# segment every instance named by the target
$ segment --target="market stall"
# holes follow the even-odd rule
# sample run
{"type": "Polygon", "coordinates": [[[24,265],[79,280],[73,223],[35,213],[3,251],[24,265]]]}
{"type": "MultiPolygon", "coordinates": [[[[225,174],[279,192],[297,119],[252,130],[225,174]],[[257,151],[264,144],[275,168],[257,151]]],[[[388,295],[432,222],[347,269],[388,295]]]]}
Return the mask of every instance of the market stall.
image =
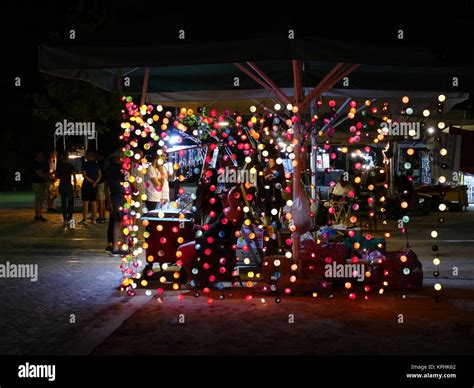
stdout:
{"type": "MultiPolygon", "coordinates": [[[[123,165],[126,173],[130,170],[131,161],[138,149],[165,151],[174,133],[185,136],[190,134],[211,147],[222,147],[227,151],[224,159],[236,169],[255,169],[260,180],[254,186],[248,177],[231,182],[241,203],[232,212],[224,202],[222,214],[210,210],[203,227],[231,221],[233,227],[227,244],[216,246],[227,247],[226,262],[231,259],[237,264],[235,253],[228,254],[228,249],[236,249],[244,226],[250,227],[249,239],[256,241],[257,231],[263,231],[263,268],[247,270],[247,287],[254,288],[265,277],[264,291],[282,291],[289,294],[298,289],[311,290],[316,280],[307,271],[317,264],[307,262],[314,256],[323,264],[347,264],[365,260],[381,274],[375,284],[364,290],[366,297],[373,287],[380,293],[388,286],[390,269],[402,266],[397,276],[420,273],[419,264],[408,243],[405,251],[396,253],[386,251],[386,241],[374,239],[373,233],[380,230],[384,240],[391,237],[384,229],[391,213],[399,221],[399,233],[407,234],[411,191],[408,187],[415,176],[411,158],[405,160],[401,171],[398,165],[398,146],[400,142],[416,143],[418,139],[433,136],[436,150],[443,149],[443,139],[420,125],[433,120],[442,132],[441,115],[466,98],[465,94],[454,89],[440,94],[446,88],[436,81],[447,69],[438,68],[415,82],[408,74],[412,71],[418,72],[430,57],[417,54],[407,60],[406,67],[367,64],[359,65],[349,57],[339,62],[319,62],[314,50],[296,55],[299,46],[295,44],[286,60],[260,61],[255,51],[239,54],[246,62],[239,62],[240,58],[217,64],[204,64],[193,48],[188,53],[194,65],[186,65],[181,55],[174,60],[154,55],[142,61],[144,67],[135,68],[136,59],[122,62],[119,69],[113,60],[120,52],[107,48],[96,57],[82,47],[73,52],[61,47],[43,47],[40,51],[42,71],[61,75],[70,74],[79,62],[89,70],[75,76],[109,89],[117,89],[125,94],[122,126],[124,145],[123,165]],[[337,183],[335,172],[355,187],[336,200],[328,200],[337,183]],[[305,250],[302,244],[308,238],[318,245],[326,239],[326,252],[334,249],[337,254],[323,258],[319,248],[305,250]],[[131,85],[141,84],[141,99],[134,98],[121,82],[124,72],[132,79],[131,85]],[[395,132],[396,123],[421,124],[405,133],[395,132]],[[397,170],[404,173],[407,188],[395,183],[397,170]],[[316,219],[321,212],[320,203],[329,213],[318,226],[316,219]],[[117,70],[106,74],[96,66],[98,60],[102,66],[117,70]],[[318,183],[319,179],[327,184],[325,199],[318,183]],[[345,85],[348,76],[357,89],[345,85]],[[279,267],[283,262],[289,270],[284,273],[279,267]],[[350,244],[349,250],[333,244],[350,244]],[[381,222],[381,231],[375,222],[379,217],[381,222]],[[376,265],[388,262],[386,269],[376,265]],[[308,60],[287,60],[300,57],[308,60]]],[[[160,252],[161,248],[146,243],[140,246],[136,225],[156,222],[149,235],[168,218],[165,214],[147,218],[141,216],[146,212],[131,192],[127,191],[124,197],[126,213],[123,222],[126,240],[122,261],[123,289],[132,294],[135,286],[143,283],[134,268],[140,254],[146,249],[160,252]]],[[[203,256],[214,256],[213,247],[214,237],[200,244],[192,271],[202,271],[203,256]]],[[[172,165],[180,182],[187,180],[182,168],[189,160],[182,159],[172,165]]],[[[218,284],[219,273],[212,273],[204,281],[218,284]]],[[[176,270],[172,289],[179,289],[180,272],[176,270]]],[[[176,258],[177,265],[182,251],[172,245],[176,258]]],[[[245,252],[252,244],[243,243],[240,248],[245,252]]],[[[353,279],[345,282],[346,290],[354,284],[353,279]]],[[[208,201],[221,201],[218,195],[211,196],[208,201]]],[[[418,277],[409,287],[420,286],[418,277]]],[[[171,220],[166,233],[176,227],[171,220]]],[[[395,279],[391,284],[406,284],[395,279]]]]}

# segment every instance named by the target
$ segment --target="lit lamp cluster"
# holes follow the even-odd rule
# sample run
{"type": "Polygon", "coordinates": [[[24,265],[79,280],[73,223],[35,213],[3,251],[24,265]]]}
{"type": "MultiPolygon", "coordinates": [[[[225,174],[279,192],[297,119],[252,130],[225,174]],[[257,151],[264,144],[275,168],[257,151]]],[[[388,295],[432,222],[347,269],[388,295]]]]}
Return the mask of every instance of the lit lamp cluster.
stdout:
{"type": "MultiPolygon", "coordinates": [[[[321,130],[319,136],[333,137],[336,126],[331,127],[332,118],[320,120],[318,114],[313,115],[306,123],[301,123],[302,132],[300,138],[294,138],[294,126],[298,121],[298,107],[289,104],[285,107],[275,104],[272,108],[251,106],[247,114],[235,112],[199,109],[196,113],[192,109],[181,108],[176,116],[161,105],[136,105],[130,96],[122,98],[124,105],[121,139],[124,143],[122,160],[124,197],[122,226],[123,252],[120,267],[122,271],[122,289],[133,296],[138,285],[145,287],[149,284],[137,270],[142,264],[138,257],[146,251],[146,263],[151,264],[166,251],[148,252],[150,233],[148,219],[142,219],[148,211],[145,205],[146,193],[133,190],[134,183],[142,183],[149,164],[139,153],[139,149],[147,153],[164,154],[173,134],[173,144],[181,143],[184,132],[208,144],[211,150],[220,147],[226,148],[221,158],[231,166],[243,165],[261,177],[264,171],[258,171],[257,158],[258,154],[266,160],[276,154],[281,156],[274,158],[278,165],[282,165],[285,159],[291,161],[294,168],[301,168],[295,164],[295,147],[299,144],[302,153],[308,149],[307,141],[319,122],[326,127],[325,132],[321,130]]],[[[355,149],[351,154],[354,186],[368,190],[367,204],[369,209],[369,219],[375,219],[379,213],[383,220],[385,239],[391,238],[391,233],[385,232],[388,183],[379,192],[372,182],[363,188],[362,174],[367,171],[373,175],[386,175],[387,168],[376,168],[369,164],[370,154],[375,150],[367,145],[355,149]]],[[[350,102],[344,120],[350,120],[348,143],[354,146],[371,138],[370,130],[375,124],[374,115],[381,115],[380,121],[390,124],[389,105],[387,101],[377,107],[368,99],[359,108],[355,100],[350,102]],[[368,110],[371,118],[365,117],[368,110]]],[[[257,231],[266,230],[259,216],[277,216],[278,209],[271,209],[271,214],[257,214],[253,206],[258,192],[253,191],[253,183],[247,180],[239,183],[245,204],[243,206],[243,226],[251,229],[250,240],[256,240],[257,231]]],[[[301,268],[292,258],[292,239],[286,239],[278,251],[289,264],[289,281],[283,290],[284,294],[291,294],[301,274],[301,268]]],[[[354,227],[360,219],[360,205],[353,190],[349,195],[352,200],[348,220],[354,227]]],[[[172,234],[172,241],[163,236],[159,243],[177,246],[187,241],[177,227],[172,234]]],[[[359,257],[363,257],[368,253],[359,241],[354,241],[352,262],[357,263],[359,257]]],[[[281,268],[284,264],[280,259],[263,265],[273,265],[272,277],[278,281],[283,275],[281,268]]],[[[248,279],[245,286],[252,290],[262,274],[249,270],[246,274],[248,279]]],[[[296,231],[291,211],[287,211],[283,218],[288,222],[290,231],[296,231]]],[[[345,286],[351,300],[356,298],[355,285],[348,281],[345,286]]],[[[172,290],[180,290],[180,274],[173,272],[172,290]]],[[[409,218],[405,212],[402,216],[403,225],[399,231],[406,235],[409,218]]],[[[264,253],[269,243],[276,238],[274,234],[264,233],[264,253]]],[[[386,140],[387,133],[380,131],[373,140],[375,144],[386,140]]],[[[170,261],[180,265],[183,253],[177,249],[176,254],[170,261]]],[[[199,253],[204,257],[212,254],[212,242],[199,253]]],[[[410,206],[403,192],[400,206],[402,212],[410,206]]],[[[328,104],[334,118],[336,114],[336,100],[330,100],[328,104]]],[[[411,180],[412,162],[406,161],[404,167],[411,180]]],[[[382,294],[389,283],[383,279],[377,293],[382,294]]],[[[218,215],[211,211],[209,223],[203,226],[205,231],[218,215]]],[[[408,117],[414,114],[412,107],[405,107],[402,112],[408,117]]],[[[375,237],[369,232],[362,236],[368,243],[375,237]]],[[[191,270],[196,275],[203,270],[202,263],[191,270]]],[[[366,285],[364,298],[368,300],[368,294],[373,291],[371,286],[366,285]]],[[[276,282],[263,291],[277,291],[276,282]]],[[[292,172],[285,172],[284,180],[292,180],[292,172]]],[[[355,230],[347,230],[347,237],[355,238],[355,230]]],[[[322,146],[329,151],[331,145],[329,138],[322,146]]],[[[440,95],[438,109],[439,113],[445,98],[440,95]]],[[[407,148],[407,156],[415,155],[414,148],[407,148]]],[[[406,96],[401,99],[404,105],[409,104],[410,98],[406,96]]],[[[291,188],[289,184],[283,190],[287,195],[291,194],[291,188]]],[[[349,153],[349,147],[343,146],[340,151],[344,154],[349,153]]],[[[422,110],[423,117],[430,117],[430,110],[422,110]]],[[[439,258],[437,254],[432,263],[439,267],[439,258]]],[[[218,200],[216,194],[210,197],[211,204],[218,200]]],[[[439,154],[444,157],[448,152],[442,147],[439,154]]],[[[288,199],[285,204],[291,209],[293,201],[288,199]]],[[[245,254],[250,250],[246,243],[242,249],[245,254]]],[[[179,182],[185,182],[185,176],[178,175],[179,182]]],[[[161,232],[164,225],[158,225],[155,232],[161,232]]],[[[244,257],[244,264],[250,264],[250,257],[244,257]]],[[[159,286],[158,295],[163,294],[164,286],[159,286]]],[[[443,184],[447,179],[441,175],[438,180],[443,184]]],[[[446,205],[441,203],[439,210],[446,211],[446,205]]],[[[443,129],[445,124],[440,121],[437,128],[443,129]]],[[[185,189],[181,187],[178,194],[185,195],[185,189]]],[[[235,231],[235,238],[242,237],[239,231],[235,231]]],[[[168,280],[163,276],[159,281],[164,284],[168,280]]],[[[181,167],[176,163],[173,167],[177,172],[181,167]]],[[[437,238],[439,233],[433,230],[432,237],[437,238]]],[[[207,155],[206,163],[211,162],[212,156],[207,155]]],[[[208,280],[214,280],[214,274],[210,273],[208,280]]],[[[328,208],[330,214],[335,212],[335,208],[328,208]]],[[[435,290],[441,289],[441,285],[436,283],[435,290]]],[[[209,294],[209,288],[204,288],[204,294],[209,294]]],[[[252,300],[252,294],[247,294],[247,300],[252,300]]],[[[223,267],[216,266],[216,270],[221,272],[223,267]]],[[[216,192],[216,187],[210,187],[211,192],[216,192]]],[[[371,272],[367,270],[366,277],[370,278],[371,272]]],[[[337,158],[335,154],[330,156],[331,160],[337,158]]],[[[383,248],[382,244],[377,244],[378,249],[383,248]]],[[[179,207],[175,201],[171,206],[179,207]]],[[[321,106],[322,102],[318,101],[317,106],[321,106]]],[[[212,297],[207,301],[212,304],[212,297]]],[[[276,298],[277,304],[282,299],[276,298]]]]}
{"type": "MultiPolygon", "coordinates": [[[[139,284],[145,287],[149,284],[138,270],[143,263],[137,258],[149,248],[148,240],[151,233],[159,233],[164,225],[158,225],[155,232],[147,230],[150,221],[142,218],[148,211],[145,205],[147,198],[146,192],[133,191],[134,183],[142,183],[148,167],[148,162],[138,154],[140,149],[145,153],[163,155],[171,138],[170,133],[190,133],[195,137],[209,144],[211,151],[220,146],[227,150],[219,155],[223,160],[231,164],[239,161],[249,166],[255,161],[254,155],[258,152],[265,158],[269,157],[269,153],[265,148],[267,143],[291,160],[294,160],[292,127],[296,117],[297,108],[292,106],[280,115],[265,108],[258,112],[255,106],[250,107],[250,114],[242,115],[225,111],[220,115],[214,108],[207,114],[204,109],[195,113],[192,109],[181,108],[177,117],[160,105],[146,105],[138,106],[129,95],[122,98],[126,108],[122,111],[123,121],[121,125],[123,132],[120,138],[124,143],[121,161],[125,179],[123,183],[124,195],[121,248],[123,252],[120,267],[122,271],[122,290],[133,296],[136,288],[139,284]]],[[[241,181],[241,188],[246,204],[243,208],[244,216],[243,224],[247,227],[264,228],[255,216],[251,205],[255,194],[245,191],[252,188],[252,181],[241,181]]],[[[164,246],[168,244],[178,246],[185,241],[178,227],[173,233],[173,242],[162,236],[159,241],[164,246]]],[[[164,249],[156,252],[146,252],[146,263],[150,264],[164,255],[164,249]]],[[[249,271],[246,285],[251,288],[260,275],[249,271]]],[[[176,290],[180,289],[179,272],[174,272],[172,289],[176,290]]],[[[218,215],[211,211],[209,223],[203,226],[205,231],[218,215]]],[[[171,263],[175,261],[180,265],[182,253],[178,250],[175,258],[170,258],[171,263]]],[[[182,137],[173,135],[173,143],[181,143],[182,137]]],[[[252,173],[263,174],[252,165],[252,173]]],[[[181,174],[177,179],[182,183],[186,178],[181,174]]],[[[211,203],[219,200],[216,195],[210,198],[211,203]]],[[[251,240],[255,239],[256,234],[252,232],[248,236],[251,240]]],[[[185,195],[185,189],[181,187],[178,194],[185,195]]],[[[211,162],[212,155],[207,155],[206,163],[211,162]]],[[[283,158],[277,158],[275,163],[282,164],[283,158]]],[[[163,277],[158,280],[164,284],[168,279],[163,277]]],[[[263,241],[267,242],[271,239],[266,234],[263,241]]],[[[249,247],[245,244],[242,251],[247,252],[249,247]]],[[[177,164],[172,167],[177,171],[181,167],[177,164]]],[[[291,179],[291,174],[285,174],[285,179],[291,179]]],[[[158,294],[163,294],[163,288],[159,287],[158,294]]],[[[171,206],[177,208],[178,204],[174,201],[171,206]]],[[[215,193],[216,187],[211,186],[210,190],[215,193]]],[[[243,262],[248,264],[250,258],[245,258],[243,262]]],[[[240,231],[236,231],[236,238],[240,237],[240,231]]],[[[193,267],[193,274],[200,269],[193,267]]],[[[287,213],[287,218],[291,219],[291,214],[287,213]]],[[[277,209],[272,209],[272,216],[277,209]]],[[[159,212],[158,217],[165,216],[159,212]]],[[[286,192],[292,191],[287,187],[286,192]]],[[[167,268],[165,263],[162,268],[167,268]]]]}

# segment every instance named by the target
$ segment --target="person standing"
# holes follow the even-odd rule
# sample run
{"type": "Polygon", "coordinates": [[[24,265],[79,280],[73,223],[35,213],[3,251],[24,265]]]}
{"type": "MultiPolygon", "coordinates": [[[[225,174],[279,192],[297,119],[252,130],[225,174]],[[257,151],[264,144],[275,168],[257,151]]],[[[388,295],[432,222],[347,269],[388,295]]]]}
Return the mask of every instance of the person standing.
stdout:
{"type": "Polygon", "coordinates": [[[35,214],[34,221],[48,221],[42,216],[43,210],[43,203],[46,198],[47,185],[51,180],[48,169],[48,164],[46,160],[42,151],[38,151],[35,155],[32,166],[32,184],[34,195],[34,206],[35,214]]]}
{"type": "Polygon", "coordinates": [[[82,186],[81,194],[83,202],[83,220],[79,223],[83,225],[87,223],[88,209],[89,202],[90,203],[92,211],[92,224],[96,224],[97,210],[97,185],[101,178],[101,173],[99,165],[97,162],[95,152],[89,149],[86,153],[86,162],[84,163],[82,172],[84,179],[82,186]]]}
{"type": "Polygon", "coordinates": [[[124,177],[122,173],[122,168],[121,161],[122,151],[119,147],[110,158],[108,158],[105,167],[105,189],[110,211],[109,224],[107,233],[108,239],[108,245],[106,250],[110,251],[111,256],[119,256],[123,253],[119,249],[118,242],[119,244],[120,227],[123,216],[121,208],[122,208],[124,201],[124,190],[122,184],[124,177]]]}
{"type": "Polygon", "coordinates": [[[168,174],[164,165],[166,162],[166,154],[161,156],[156,156],[153,160],[147,171],[145,179],[146,192],[147,196],[146,205],[148,211],[154,210],[159,206],[166,205],[169,201],[169,191],[168,174]]]}
{"type": "Polygon", "coordinates": [[[64,224],[67,225],[72,226],[71,223],[73,219],[74,205],[74,192],[77,185],[76,177],[74,173],[74,166],[70,163],[69,158],[66,152],[61,155],[60,162],[58,166],[57,173],[57,177],[59,180],[59,193],[61,197],[61,208],[63,216],[64,224]],[[74,182],[74,187],[72,182],[72,178],[74,182]]]}
{"type": "Polygon", "coordinates": [[[101,151],[97,151],[97,162],[98,162],[101,174],[101,177],[97,185],[97,191],[98,213],[98,217],[96,221],[99,223],[106,223],[105,195],[105,175],[104,171],[105,165],[105,159],[104,155],[101,151]]]}

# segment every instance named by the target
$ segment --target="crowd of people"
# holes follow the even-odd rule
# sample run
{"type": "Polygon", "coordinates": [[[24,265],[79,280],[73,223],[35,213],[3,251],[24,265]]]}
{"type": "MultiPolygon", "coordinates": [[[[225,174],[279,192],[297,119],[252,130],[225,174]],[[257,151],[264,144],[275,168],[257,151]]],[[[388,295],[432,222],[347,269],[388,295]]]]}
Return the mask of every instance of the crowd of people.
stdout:
{"type": "MultiPolygon", "coordinates": [[[[121,161],[122,152],[120,148],[106,159],[103,153],[88,149],[78,164],[75,159],[71,159],[66,151],[58,154],[55,150],[46,159],[44,151],[38,151],[35,155],[32,165],[31,177],[34,196],[34,220],[41,222],[49,221],[43,216],[45,209],[51,213],[61,211],[63,218],[64,226],[70,228],[76,228],[76,221],[73,217],[79,197],[82,201],[82,218],[77,224],[81,225],[106,223],[108,214],[107,243],[106,250],[113,255],[120,255],[119,245],[120,227],[122,219],[121,207],[123,206],[123,183],[124,179],[121,161]],[[54,206],[55,201],[59,196],[61,205],[59,209],[54,206]],[[82,174],[82,186],[78,178],[78,174],[82,174]]],[[[132,186],[136,195],[147,194],[146,206],[150,210],[165,206],[170,200],[169,178],[170,174],[166,166],[166,155],[154,157],[147,165],[146,173],[142,179],[135,180],[132,186]]],[[[132,174],[139,176],[136,170],[141,163],[141,158],[132,168],[132,174]]],[[[139,152],[140,159],[144,154],[139,152]]]]}

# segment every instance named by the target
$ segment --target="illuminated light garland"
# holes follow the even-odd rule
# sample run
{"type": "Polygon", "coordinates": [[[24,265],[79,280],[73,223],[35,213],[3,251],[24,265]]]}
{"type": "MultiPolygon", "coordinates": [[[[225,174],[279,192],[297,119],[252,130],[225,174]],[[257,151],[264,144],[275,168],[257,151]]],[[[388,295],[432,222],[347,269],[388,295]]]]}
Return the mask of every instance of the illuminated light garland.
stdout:
{"type": "MultiPolygon", "coordinates": [[[[149,140],[142,146],[146,151],[158,146],[160,152],[170,138],[169,132],[173,127],[182,132],[189,132],[196,136],[212,136],[217,141],[224,141],[232,151],[244,153],[246,163],[250,163],[252,152],[259,152],[265,158],[270,157],[265,144],[283,153],[295,164],[293,146],[298,140],[293,138],[293,125],[296,121],[296,116],[290,116],[298,111],[298,107],[290,104],[286,107],[285,116],[279,117],[268,110],[259,112],[255,105],[250,108],[251,117],[247,118],[240,115],[219,114],[216,110],[210,110],[208,117],[202,112],[195,113],[192,109],[180,108],[178,118],[173,118],[172,113],[168,111],[163,115],[164,108],[158,104],[155,109],[152,105],[136,106],[130,97],[125,97],[129,121],[122,123],[123,133],[120,137],[125,141],[123,167],[125,171],[130,171],[132,162],[136,160],[138,155],[133,154],[144,140],[149,140]],[[157,132],[162,132],[157,136],[152,124],[157,127],[157,132]],[[239,133],[233,134],[233,130],[241,128],[239,133]],[[256,145],[251,145],[249,141],[256,141],[256,145]]],[[[147,228],[148,220],[139,220],[142,214],[147,214],[143,204],[146,199],[145,193],[137,198],[129,192],[125,197],[126,201],[124,205],[123,236],[126,238],[121,250],[130,251],[122,258],[123,272],[127,279],[122,282],[125,289],[132,290],[136,287],[134,279],[139,278],[139,274],[133,275],[136,270],[136,256],[148,248],[146,241],[136,248],[138,228],[134,227],[137,222],[147,228]],[[132,267],[132,271],[124,269],[127,265],[132,267]]],[[[361,122],[354,122],[350,129],[349,143],[358,143],[364,135],[363,131],[366,125],[361,122]]],[[[370,218],[375,217],[378,211],[384,215],[385,209],[377,204],[386,202],[384,196],[377,197],[373,194],[368,200],[368,205],[374,209],[368,213],[370,218]]],[[[364,104],[374,114],[380,110],[384,112],[383,120],[390,123],[389,105],[385,102],[381,108],[373,105],[368,99],[364,104]]],[[[291,247],[292,243],[291,239],[282,244],[286,247],[281,253],[288,260],[292,261],[291,247]]],[[[354,224],[360,219],[355,213],[359,210],[359,205],[355,203],[350,207],[353,213],[348,220],[354,224]]],[[[356,101],[351,101],[348,115],[351,120],[358,114],[356,101]]],[[[143,178],[136,176],[129,176],[123,187],[129,190],[131,184],[143,178]]],[[[289,280],[294,284],[299,278],[293,263],[289,280]]],[[[354,169],[361,170],[365,168],[363,163],[354,161],[354,169]]],[[[247,272],[248,278],[260,278],[260,273],[247,272]]],[[[311,120],[311,126],[318,122],[320,115],[314,114],[311,120]]],[[[185,240],[179,235],[179,231],[173,230],[177,235],[176,242],[180,244],[185,240]]],[[[288,211],[283,217],[288,221],[292,221],[292,214],[288,211]]],[[[253,211],[251,207],[245,206],[243,212],[250,215],[253,211]]],[[[384,282],[378,292],[382,294],[389,283],[384,282]]],[[[362,183],[361,177],[355,176],[354,183],[358,185],[362,183]]],[[[408,209],[408,203],[403,200],[400,204],[402,209],[408,209]]],[[[336,160],[338,155],[334,152],[330,152],[330,160],[336,160]]],[[[243,182],[243,189],[251,189],[250,182],[243,182]]],[[[247,217],[244,221],[244,225],[250,226],[253,222],[247,217]]],[[[147,255],[146,262],[153,262],[155,256],[147,255]]],[[[384,135],[380,133],[374,142],[384,140],[384,135]]],[[[294,291],[287,287],[283,290],[285,294],[290,294],[294,291]]],[[[356,232],[349,230],[346,235],[353,238],[356,232]]],[[[349,149],[345,146],[340,149],[343,154],[348,153],[349,149]]],[[[331,99],[329,106],[334,109],[337,103],[331,99]]],[[[413,110],[409,106],[405,111],[407,115],[412,114],[413,110]]],[[[264,235],[264,244],[269,243],[272,239],[264,235]]],[[[272,208],[271,215],[276,216],[279,210],[272,208]]],[[[407,162],[404,166],[407,170],[411,169],[412,164],[407,162]]],[[[283,193],[290,194],[292,188],[286,187],[283,193]]],[[[405,105],[410,101],[406,95],[402,100],[405,105]]],[[[407,149],[407,155],[412,156],[415,150],[407,149]]],[[[384,231],[384,238],[390,238],[392,234],[384,231]]],[[[150,238],[149,232],[143,232],[144,239],[150,238]]],[[[331,149],[329,141],[323,146],[327,150],[331,149]]],[[[361,249],[360,243],[354,243],[354,249],[361,249]]],[[[406,215],[402,218],[405,224],[410,220],[406,215]]],[[[179,289],[179,285],[173,282],[172,289],[179,289]]],[[[275,104],[275,111],[281,110],[281,105],[275,104]]],[[[262,172],[254,168],[253,172],[261,176],[262,172]]],[[[368,191],[373,192],[375,187],[369,184],[368,191]]],[[[204,249],[203,253],[208,256],[212,251],[204,249]]],[[[296,231],[295,226],[290,223],[290,231],[296,231]]],[[[235,153],[229,157],[233,160],[238,159],[235,153]]],[[[291,179],[291,174],[285,173],[285,179],[291,179]]],[[[185,176],[178,176],[180,182],[185,180],[185,176]]],[[[335,208],[329,208],[329,213],[334,214],[335,208]]],[[[181,142],[183,137],[177,136],[177,143],[181,142]]],[[[371,152],[370,147],[365,147],[364,152],[371,152]]],[[[360,156],[363,151],[357,150],[355,155],[360,156]]],[[[282,158],[277,158],[277,164],[282,164],[282,158]]],[[[162,231],[164,226],[158,225],[157,230],[162,231]]],[[[253,287],[253,282],[249,281],[246,286],[253,287]]],[[[140,174],[145,174],[147,170],[142,168],[140,174]]],[[[407,234],[405,226],[400,232],[407,234]]],[[[286,206],[293,206],[290,199],[286,206]]],[[[180,190],[180,195],[186,194],[184,190],[180,190]]],[[[244,263],[250,263],[249,259],[245,258],[244,263]]],[[[372,291],[369,286],[364,292],[372,291]]],[[[255,235],[251,234],[250,240],[254,239],[255,235]]],[[[280,266],[274,261],[275,268],[280,266]]],[[[179,164],[173,168],[179,170],[179,164]]],[[[145,284],[142,278],[140,285],[145,284]]],[[[385,218],[383,222],[384,228],[386,224],[385,218]]],[[[369,233],[365,239],[371,238],[369,233]]],[[[175,202],[172,207],[178,207],[175,202]]],[[[217,214],[211,213],[211,218],[217,214]]],[[[211,203],[216,200],[213,196],[211,203]]],[[[258,229],[264,225],[257,225],[258,229]]],[[[179,259],[180,252],[176,254],[179,259]]]]}

